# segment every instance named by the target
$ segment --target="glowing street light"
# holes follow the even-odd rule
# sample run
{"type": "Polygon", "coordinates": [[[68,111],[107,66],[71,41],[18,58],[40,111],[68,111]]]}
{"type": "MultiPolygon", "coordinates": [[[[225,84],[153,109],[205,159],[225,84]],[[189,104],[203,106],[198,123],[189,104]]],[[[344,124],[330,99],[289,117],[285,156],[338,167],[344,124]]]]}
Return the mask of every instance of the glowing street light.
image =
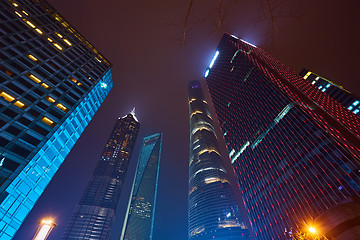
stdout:
{"type": "Polygon", "coordinates": [[[38,223],[40,224],[40,225],[33,239],[34,240],[46,240],[53,228],[57,226],[53,220],[51,219],[44,219],[38,223]]]}
{"type": "Polygon", "coordinates": [[[309,232],[314,233],[312,234],[316,233],[316,232],[315,228],[311,227],[309,228],[309,232]]]}

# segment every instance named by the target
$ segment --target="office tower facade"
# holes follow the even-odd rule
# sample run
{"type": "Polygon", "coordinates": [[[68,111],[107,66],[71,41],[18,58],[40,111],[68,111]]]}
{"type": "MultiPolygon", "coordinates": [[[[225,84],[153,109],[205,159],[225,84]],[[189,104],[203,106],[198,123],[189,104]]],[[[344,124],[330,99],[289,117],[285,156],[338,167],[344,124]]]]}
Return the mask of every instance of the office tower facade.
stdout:
{"type": "Polygon", "coordinates": [[[213,125],[211,116],[208,109],[207,103],[204,98],[203,92],[199,81],[191,81],[188,86],[189,111],[190,119],[190,152],[189,175],[188,217],[188,240],[219,239],[228,240],[232,239],[243,240],[250,239],[249,231],[242,218],[237,204],[234,197],[230,184],[227,178],[227,173],[223,165],[222,158],[220,154],[217,137],[213,125]]]}
{"type": "Polygon", "coordinates": [[[102,103],[112,87],[112,80],[109,62],[62,17],[45,1],[23,0],[19,2],[10,0],[0,2],[0,125],[1,129],[0,136],[0,239],[5,240],[11,239],[50,181],[63,161],[102,103]]]}
{"type": "Polygon", "coordinates": [[[153,240],[153,232],[155,216],[155,212],[159,175],[162,140],[162,134],[158,133],[144,138],[143,141],[135,176],[132,188],[127,211],[124,222],[120,239],[123,240],[153,240]]]}
{"type": "Polygon", "coordinates": [[[133,110],[131,113],[117,120],[104,149],[102,155],[84,192],[79,203],[76,207],[65,231],[63,236],[63,240],[78,239],[106,240],[110,239],[110,234],[111,226],[123,185],[130,159],[135,143],[140,124],[136,118],[133,110]]]}
{"type": "Polygon", "coordinates": [[[329,96],[335,99],[341,103],[344,106],[357,115],[360,116],[360,98],[354,95],[348,91],[343,88],[343,87],[332,82],[322,77],[317,74],[310,71],[306,69],[304,69],[300,72],[300,76],[301,76],[306,80],[323,92],[327,93],[329,96]]]}
{"type": "Polygon", "coordinates": [[[258,239],[285,239],[284,230],[294,226],[301,226],[307,224],[327,209],[351,196],[358,196],[360,189],[360,148],[360,118],[336,101],[262,50],[232,35],[225,34],[217,48],[215,56],[205,73],[208,86],[236,175],[255,234],[258,239]]]}
{"type": "Polygon", "coordinates": [[[54,228],[57,226],[54,221],[53,221],[49,219],[45,219],[39,222],[40,225],[33,239],[34,240],[46,240],[53,229],[54,228]]]}

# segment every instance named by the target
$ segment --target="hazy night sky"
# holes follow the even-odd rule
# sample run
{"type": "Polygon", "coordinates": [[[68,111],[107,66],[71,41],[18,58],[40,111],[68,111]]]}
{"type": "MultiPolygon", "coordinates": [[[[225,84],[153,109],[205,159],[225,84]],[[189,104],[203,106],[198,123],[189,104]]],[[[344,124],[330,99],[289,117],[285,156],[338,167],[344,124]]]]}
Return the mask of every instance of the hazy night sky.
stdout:
{"type": "MultiPolygon", "coordinates": [[[[299,72],[302,68],[306,68],[338,84],[360,96],[359,66],[360,43],[358,8],[358,1],[313,0],[269,1],[282,3],[280,8],[274,11],[274,16],[284,16],[276,19],[276,31],[272,32],[269,20],[257,21],[260,17],[267,20],[268,14],[263,0],[243,0],[228,8],[221,29],[215,32],[217,20],[217,0],[204,0],[194,1],[189,36],[185,46],[181,46],[182,26],[190,0],[176,1],[154,0],[150,1],[88,0],[48,0],[58,11],[113,64],[112,68],[114,87],[72,150],[14,238],[18,240],[30,239],[35,233],[40,219],[48,215],[55,217],[58,226],[50,235],[49,240],[60,240],[75,206],[78,202],[93,171],[117,117],[122,117],[136,107],[136,115],[141,124],[136,147],[132,157],[125,185],[129,185],[129,179],[133,174],[142,138],[154,133],[164,132],[163,141],[154,240],[187,240],[187,213],[189,132],[187,94],[187,82],[194,79],[201,79],[224,32],[229,32],[267,51],[286,65],[299,72]]],[[[121,203],[114,228],[113,240],[117,240],[120,232],[123,211],[121,203]]],[[[124,187],[120,201],[124,203],[128,196],[128,188],[124,187]]],[[[234,1],[224,0],[224,6],[234,1]]]]}

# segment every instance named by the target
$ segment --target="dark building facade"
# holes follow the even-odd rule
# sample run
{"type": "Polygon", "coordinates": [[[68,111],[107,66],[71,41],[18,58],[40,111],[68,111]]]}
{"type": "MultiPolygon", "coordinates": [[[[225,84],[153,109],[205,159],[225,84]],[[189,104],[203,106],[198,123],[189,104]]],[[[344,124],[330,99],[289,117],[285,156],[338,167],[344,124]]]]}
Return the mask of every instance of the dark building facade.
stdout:
{"type": "Polygon", "coordinates": [[[322,91],[262,50],[234,36],[225,34],[217,48],[215,56],[205,73],[207,83],[221,127],[227,147],[256,237],[260,239],[285,239],[284,230],[294,226],[308,224],[317,216],[348,197],[360,195],[360,118],[322,91]]]}
{"type": "Polygon", "coordinates": [[[243,240],[250,239],[249,231],[242,218],[237,204],[234,197],[230,184],[227,178],[227,173],[223,165],[222,158],[220,154],[217,137],[212,123],[212,119],[208,109],[207,103],[204,98],[203,92],[199,81],[191,81],[188,86],[188,92],[190,123],[190,152],[189,175],[188,217],[188,240],[198,240],[219,239],[228,240],[232,239],[243,240]]]}
{"type": "Polygon", "coordinates": [[[112,80],[109,62],[53,8],[45,1],[24,0],[20,1],[5,0],[0,2],[0,153],[0,239],[7,240],[12,238],[58,169],[73,146],[100,106],[112,87],[112,80]]]}
{"type": "Polygon", "coordinates": [[[111,227],[127,170],[132,152],[140,125],[132,111],[131,113],[117,120],[102,154],[101,158],[98,163],[84,193],[83,194],[79,203],[76,207],[63,236],[63,240],[78,239],[107,240],[110,239],[110,233],[111,227]]]}
{"type": "Polygon", "coordinates": [[[341,86],[334,83],[329,80],[322,77],[306,69],[304,69],[300,72],[300,76],[307,80],[313,85],[323,92],[327,93],[330,96],[338,101],[347,108],[355,114],[359,116],[360,116],[360,98],[354,95],[348,91],[346,90],[341,86]]]}
{"type": "Polygon", "coordinates": [[[162,140],[162,134],[158,133],[144,138],[143,141],[135,176],[132,188],[127,211],[123,225],[122,232],[120,240],[153,240],[153,232],[155,216],[155,212],[159,175],[162,140]]]}

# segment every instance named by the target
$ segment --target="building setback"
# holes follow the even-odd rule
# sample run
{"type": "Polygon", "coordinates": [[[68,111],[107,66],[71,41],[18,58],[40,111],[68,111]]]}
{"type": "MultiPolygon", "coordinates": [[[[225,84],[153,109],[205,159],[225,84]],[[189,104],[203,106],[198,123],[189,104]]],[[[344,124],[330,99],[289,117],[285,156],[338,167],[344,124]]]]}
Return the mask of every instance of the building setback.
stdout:
{"type": "Polygon", "coordinates": [[[351,196],[359,196],[360,186],[360,118],[342,105],[259,48],[229,34],[225,34],[217,48],[215,56],[205,73],[207,83],[222,130],[228,150],[254,231],[257,239],[285,239],[284,231],[296,225],[303,226],[310,223],[314,218],[333,206],[351,196]]]}
{"type": "Polygon", "coordinates": [[[191,81],[188,86],[189,113],[190,121],[190,147],[188,213],[188,240],[224,239],[222,240],[245,240],[250,239],[249,231],[243,220],[236,202],[229,182],[227,178],[227,173],[223,165],[222,158],[220,154],[217,137],[213,126],[212,121],[204,95],[199,81],[191,81]]]}
{"type": "Polygon", "coordinates": [[[159,175],[162,140],[162,133],[158,133],[144,138],[142,144],[141,150],[129,201],[128,207],[123,224],[120,240],[149,240],[153,239],[153,232],[155,216],[155,212],[159,175]]]}
{"type": "Polygon", "coordinates": [[[330,96],[338,101],[344,106],[357,115],[360,116],[360,98],[352,94],[341,86],[338,85],[306,69],[304,69],[300,72],[300,76],[301,76],[308,81],[313,85],[323,92],[327,93],[330,96]]]}
{"type": "Polygon", "coordinates": [[[71,149],[102,103],[112,87],[112,80],[109,62],[53,8],[45,1],[24,0],[20,1],[5,0],[0,3],[0,153],[0,239],[7,240],[12,238],[60,166],[71,149]]]}
{"type": "Polygon", "coordinates": [[[117,120],[104,149],[102,155],[82,196],[80,201],[76,207],[70,220],[63,236],[63,240],[78,239],[105,240],[110,239],[111,227],[120,195],[122,190],[123,185],[130,159],[140,125],[135,116],[134,111],[117,120]]]}

